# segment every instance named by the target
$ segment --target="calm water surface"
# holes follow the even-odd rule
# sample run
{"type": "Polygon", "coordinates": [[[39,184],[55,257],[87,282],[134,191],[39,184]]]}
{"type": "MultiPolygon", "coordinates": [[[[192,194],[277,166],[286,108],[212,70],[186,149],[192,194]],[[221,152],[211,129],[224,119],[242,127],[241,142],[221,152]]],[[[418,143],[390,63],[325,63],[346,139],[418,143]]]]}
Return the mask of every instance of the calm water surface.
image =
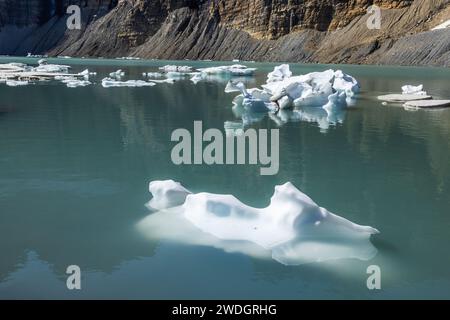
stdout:
{"type": "MultiPolygon", "coordinates": [[[[93,86],[71,89],[54,82],[13,88],[0,84],[0,298],[179,298],[183,299],[212,298],[286,298],[291,299],[314,298],[450,298],[450,110],[424,111],[407,111],[397,106],[383,106],[374,98],[380,94],[398,92],[403,84],[424,84],[429,93],[437,97],[450,98],[450,71],[444,69],[338,66],[361,81],[363,90],[355,108],[339,115],[342,123],[328,123],[322,114],[314,114],[319,121],[288,121],[280,127],[280,173],[274,177],[261,177],[256,166],[209,167],[205,166],[177,167],[170,161],[170,135],[175,128],[192,128],[194,120],[202,120],[205,128],[224,128],[224,121],[238,121],[232,109],[233,94],[224,94],[225,81],[210,81],[193,84],[189,80],[147,88],[104,88],[97,84],[107,74],[120,68],[127,72],[127,79],[142,79],[141,73],[154,71],[168,62],[92,60],[54,60],[71,65],[76,73],[87,68],[98,73],[93,86]],[[149,200],[148,181],[173,178],[194,191],[232,194],[251,206],[267,206],[275,185],[291,181],[320,205],[357,223],[376,227],[383,233],[372,240],[380,252],[372,261],[345,260],[292,267],[286,267],[274,261],[259,260],[240,254],[232,254],[213,248],[170,243],[162,239],[151,240],[137,230],[136,225],[150,213],[144,204],[149,200]],[[83,270],[82,291],[72,292],[66,289],[66,267],[74,263],[83,270]],[[366,288],[366,270],[369,265],[379,265],[382,271],[382,291],[372,292],[366,288]]],[[[257,77],[247,80],[250,86],[262,85],[273,64],[247,64],[258,68],[257,77]]],[[[324,70],[331,66],[313,65],[291,65],[295,74],[324,70]]],[[[252,128],[277,128],[279,124],[266,116],[251,124],[252,128]]],[[[207,62],[181,62],[195,67],[215,65],[207,62]]],[[[33,63],[37,60],[2,58],[0,62],[17,61],[33,63]]]]}

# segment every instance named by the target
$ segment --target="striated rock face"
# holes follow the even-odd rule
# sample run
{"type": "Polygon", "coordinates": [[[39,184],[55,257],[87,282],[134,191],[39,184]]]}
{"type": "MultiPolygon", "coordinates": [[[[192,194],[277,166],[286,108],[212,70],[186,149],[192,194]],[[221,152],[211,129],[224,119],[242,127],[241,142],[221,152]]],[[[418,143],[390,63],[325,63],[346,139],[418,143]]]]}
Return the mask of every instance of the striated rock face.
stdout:
{"type": "Polygon", "coordinates": [[[184,59],[239,59],[246,60],[351,63],[377,63],[450,65],[449,56],[450,30],[426,32],[443,20],[450,19],[450,0],[107,0],[17,0],[0,0],[0,54],[48,53],[52,55],[91,56],[109,57],[131,55],[149,58],[184,59]],[[67,30],[65,26],[65,9],[70,4],[79,4],[82,10],[83,30],[67,30]],[[381,30],[371,30],[366,27],[367,9],[373,3],[383,8],[381,30]],[[422,51],[410,49],[415,45],[419,45],[422,51]]]}

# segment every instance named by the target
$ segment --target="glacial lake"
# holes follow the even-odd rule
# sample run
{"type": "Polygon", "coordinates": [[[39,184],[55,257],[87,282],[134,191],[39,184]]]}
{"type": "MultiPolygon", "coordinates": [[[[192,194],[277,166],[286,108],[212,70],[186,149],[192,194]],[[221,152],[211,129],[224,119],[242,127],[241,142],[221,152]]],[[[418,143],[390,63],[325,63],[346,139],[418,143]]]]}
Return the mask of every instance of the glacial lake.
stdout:
{"type": "MultiPolygon", "coordinates": [[[[192,129],[194,120],[202,120],[205,128],[223,129],[225,121],[239,121],[232,109],[232,101],[236,94],[224,92],[226,81],[218,79],[193,84],[189,79],[145,88],[103,88],[100,80],[119,68],[126,72],[126,79],[143,79],[142,72],[156,72],[158,67],[171,63],[196,67],[204,67],[224,64],[215,62],[124,61],[120,60],[50,59],[51,63],[70,64],[77,73],[87,68],[98,73],[92,80],[96,85],[71,89],[56,81],[20,87],[9,87],[0,83],[0,298],[126,299],[359,299],[450,298],[450,110],[408,111],[400,106],[384,106],[376,99],[377,95],[400,92],[403,84],[424,84],[426,90],[435,97],[450,98],[450,69],[364,66],[334,66],[290,64],[295,75],[337,67],[357,78],[363,88],[355,107],[339,114],[335,123],[316,110],[311,110],[310,121],[275,121],[267,115],[248,125],[257,129],[280,129],[280,168],[277,176],[260,176],[259,166],[175,166],[170,156],[174,143],[170,141],[172,131],[178,128],[192,129]],[[375,227],[382,232],[371,239],[379,253],[370,262],[349,259],[294,266],[285,266],[273,260],[264,260],[207,246],[198,246],[147,237],[136,226],[151,213],[145,205],[150,199],[148,184],[151,180],[177,180],[191,190],[233,195],[245,203],[255,207],[267,207],[275,186],[290,181],[323,207],[356,223],[375,227]],[[71,265],[79,265],[82,272],[82,290],[69,291],[66,286],[66,268],[71,265]],[[373,264],[381,268],[381,290],[370,291],[367,287],[367,268],[373,264]]],[[[259,87],[276,64],[243,63],[258,69],[256,77],[245,79],[249,87],[259,87]]],[[[0,63],[13,62],[36,63],[37,59],[2,57],[0,63]]]]}

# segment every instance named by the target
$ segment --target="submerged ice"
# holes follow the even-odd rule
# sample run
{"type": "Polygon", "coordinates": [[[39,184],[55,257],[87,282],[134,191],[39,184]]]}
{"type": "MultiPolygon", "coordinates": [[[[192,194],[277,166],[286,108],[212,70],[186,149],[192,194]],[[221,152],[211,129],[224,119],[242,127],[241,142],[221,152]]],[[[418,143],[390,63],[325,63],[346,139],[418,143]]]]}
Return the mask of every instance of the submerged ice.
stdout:
{"type": "Polygon", "coordinates": [[[310,198],[299,190],[291,182],[277,187],[268,207],[260,209],[246,205],[233,196],[204,193],[193,194],[175,181],[154,181],[149,186],[153,197],[148,206],[160,211],[151,215],[139,224],[140,229],[149,234],[158,229],[157,235],[173,241],[179,241],[197,245],[213,246],[229,252],[239,252],[258,257],[271,257],[284,265],[296,265],[329,260],[353,258],[363,260],[368,260],[374,257],[377,251],[370,241],[371,235],[379,233],[377,229],[367,226],[361,226],[334,214],[319,206],[310,198]],[[170,220],[169,225],[164,217],[170,220]]]}

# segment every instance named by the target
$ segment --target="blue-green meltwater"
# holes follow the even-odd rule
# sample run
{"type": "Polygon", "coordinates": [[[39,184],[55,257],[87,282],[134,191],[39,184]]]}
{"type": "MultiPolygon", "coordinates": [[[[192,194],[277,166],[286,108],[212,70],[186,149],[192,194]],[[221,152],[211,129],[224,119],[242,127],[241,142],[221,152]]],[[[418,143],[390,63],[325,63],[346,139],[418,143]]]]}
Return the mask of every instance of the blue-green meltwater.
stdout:
{"type": "MultiPolygon", "coordinates": [[[[212,77],[194,83],[189,77],[177,79],[174,84],[164,82],[151,86],[102,87],[102,79],[121,68],[125,74],[122,80],[149,80],[141,74],[159,72],[158,68],[170,64],[191,66],[195,69],[232,64],[228,62],[60,59],[49,59],[49,63],[68,64],[74,74],[89,68],[91,85],[71,88],[56,80],[12,87],[0,82],[0,298],[126,299],[363,299],[450,298],[450,109],[424,110],[406,110],[399,104],[383,105],[376,96],[400,92],[403,85],[423,85],[429,95],[442,99],[450,99],[450,71],[446,69],[367,66],[290,64],[295,75],[338,68],[356,78],[362,86],[355,105],[328,116],[322,108],[302,108],[302,117],[293,117],[291,112],[243,114],[233,109],[233,100],[238,93],[224,93],[228,78],[212,77]],[[249,243],[235,243],[226,247],[200,239],[186,239],[171,230],[184,230],[178,218],[151,210],[146,206],[151,198],[149,182],[176,180],[194,194],[205,192],[233,196],[252,208],[267,208],[276,186],[289,182],[322,207],[359,225],[373,227],[381,232],[370,239],[375,252],[360,259],[349,257],[294,265],[259,254],[249,254],[249,243]],[[175,129],[193,130],[195,121],[202,121],[204,129],[217,128],[224,132],[241,128],[279,130],[279,169],[276,175],[261,175],[259,165],[175,165],[170,155],[175,144],[170,138],[175,129]],[[81,290],[68,290],[66,269],[74,264],[81,269],[81,290]],[[368,281],[374,266],[378,267],[381,289],[369,290],[368,281]],[[144,224],[156,216],[162,222],[149,228],[144,224]]],[[[247,88],[260,87],[277,64],[241,63],[257,69],[255,75],[242,78],[247,88]]],[[[17,62],[36,65],[38,59],[2,57],[0,63],[17,62]]]]}

